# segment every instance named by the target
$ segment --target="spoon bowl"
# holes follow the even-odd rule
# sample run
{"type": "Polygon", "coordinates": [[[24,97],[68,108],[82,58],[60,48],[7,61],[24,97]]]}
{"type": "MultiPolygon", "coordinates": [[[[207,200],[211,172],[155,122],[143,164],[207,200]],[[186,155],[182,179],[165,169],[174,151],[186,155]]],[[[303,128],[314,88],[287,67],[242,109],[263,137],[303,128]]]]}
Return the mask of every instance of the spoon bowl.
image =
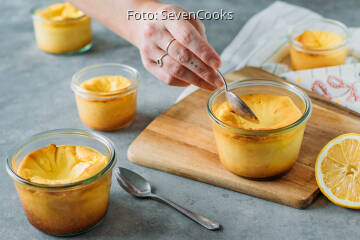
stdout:
{"type": "Polygon", "coordinates": [[[217,72],[224,84],[225,90],[225,97],[231,108],[235,113],[248,120],[253,122],[257,122],[259,121],[257,117],[247,104],[239,97],[228,89],[228,86],[224,76],[223,77],[222,73],[217,70],[217,72]]]}
{"type": "Polygon", "coordinates": [[[149,182],[144,178],[138,174],[128,169],[119,167],[115,169],[116,176],[119,183],[128,193],[137,197],[148,197],[151,193],[151,186],[149,182]]]}

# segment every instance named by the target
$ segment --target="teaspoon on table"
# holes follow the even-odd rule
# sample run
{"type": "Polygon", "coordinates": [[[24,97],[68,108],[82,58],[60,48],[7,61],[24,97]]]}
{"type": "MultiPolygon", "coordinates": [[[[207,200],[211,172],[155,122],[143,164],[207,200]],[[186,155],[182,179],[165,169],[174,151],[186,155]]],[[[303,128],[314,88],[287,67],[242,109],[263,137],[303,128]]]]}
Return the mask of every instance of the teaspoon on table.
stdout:
{"type": "Polygon", "coordinates": [[[222,73],[217,70],[216,71],[217,73],[220,77],[224,83],[225,89],[225,96],[227,101],[234,112],[244,118],[250,121],[254,122],[258,122],[258,118],[257,117],[247,104],[242,100],[237,95],[230,91],[229,91],[227,83],[224,76],[223,77],[222,73]]]}
{"type": "Polygon", "coordinates": [[[211,230],[216,230],[220,229],[220,224],[219,224],[208,219],[182,207],[179,205],[169,200],[162,197],[156,195],[151,192],[151,186],[149,182],[141,176],[134,172],[128,169],[119,167],[115,169],[115,175],[118,182],[122,188],[130,194],[136,197],[141,198],[149,198],[163,202],[179,211],[181,213],[208,229],[211,230]]]}

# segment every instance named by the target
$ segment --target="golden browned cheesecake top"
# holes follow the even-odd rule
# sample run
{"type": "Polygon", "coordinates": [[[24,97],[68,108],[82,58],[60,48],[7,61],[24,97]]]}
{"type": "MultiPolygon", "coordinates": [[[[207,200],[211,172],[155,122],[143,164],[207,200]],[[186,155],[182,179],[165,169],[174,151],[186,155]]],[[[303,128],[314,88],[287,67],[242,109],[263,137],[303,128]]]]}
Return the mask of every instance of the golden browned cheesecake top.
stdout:
{"type": "Polygon", "coordinates": [[[25,157],[17,170],[17,174],[21,177],[31,182],[43,184],[65,184],[75,182],[86,179],[99,173],[108,163],[109,159],[105,156],[94,149],[84,146],[62,145],[58,146],[51,144],[47,147],[36,150],[25,156],[25,157]]]}
{"type": "Polygon", "coordinates": [[[227,102],[222,103],[215,111],[215,115],[218,119],[227,124],[234,127],[250,130],[264,130],[277,129],[291,124],[298,120],[302,115],[301,111],[299,109],[294,103],[290,97],[286,96],[281,96],[269,94],[251,94],[240,97],[251,109],[259,119],[258,123],[246,120],[234,112],[232,110],[230,106],[227,102]]]}
{"type": "Polygon", "coordinates": [[[344,39],[339,35],[333,32],[319,31],[305,30],[302,34],[298,35],[295,39],[299,42],[303,44],[303,48],[314,49],[320,50],[323,49],[331,48],[344,41],[344,39]]]}
{"type": "Polygon", "coordinates": [[[36,14],[37,15],[45,19],[59,21],[69,19],[80,18],[78,17],[85,16],[83,12],[77,9],[72,5],[69,3],[55,3],[46,8],[42,10],[37,11],[36,14]]]}
{"type": "Polygon", "coordinates": [[[102,92],[107,92],[118,91],[122,89],[126,88],[132,84],[132,82],[128,79],[122,76],[99,76],[101,77],[97,77],[89,79],[85,81],[81,84],[81,87],[89,91],[102,92]]]}

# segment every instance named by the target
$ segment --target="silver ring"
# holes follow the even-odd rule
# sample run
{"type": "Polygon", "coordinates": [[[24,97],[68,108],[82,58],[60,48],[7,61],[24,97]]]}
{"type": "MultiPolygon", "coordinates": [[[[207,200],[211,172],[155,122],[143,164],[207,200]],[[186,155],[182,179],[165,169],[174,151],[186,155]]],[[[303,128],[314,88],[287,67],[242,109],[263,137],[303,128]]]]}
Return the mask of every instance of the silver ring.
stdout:
{"type": "Polygon", "coordinates": [[[174,37],[172,40],[170,40],[166,46],[166,50],[165,50],[167,54],[168,52],[168,50],[172,42],[176,40],[174,37]]]}
{"type": "Polygon", "coordinates": [[[164,66],[163,65],[163,63],[162,59],[168,54],[166,53],[164,54],[163,54],[156,60],[156,64],[160,67],[164,66]]]}

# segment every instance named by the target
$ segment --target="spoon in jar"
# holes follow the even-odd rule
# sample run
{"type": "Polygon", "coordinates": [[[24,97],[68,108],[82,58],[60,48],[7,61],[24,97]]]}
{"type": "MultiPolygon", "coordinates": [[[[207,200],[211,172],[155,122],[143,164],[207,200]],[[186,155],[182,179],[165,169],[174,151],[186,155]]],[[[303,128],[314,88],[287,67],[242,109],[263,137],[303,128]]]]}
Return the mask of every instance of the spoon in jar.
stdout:
{"type": "Polygon", "coordinates": [[[204,227],[210,230],[216,230],[220,229],[220,224],[219,224],[208,219],[182,207],[179,205],[169,200],[162,197],[156,195],[151,192],[151,186],[149,182],[141,176],[134,172],[128,169],[119,167],[115,169],[115,175],[118,182],[122,188],[130,194],[138,198],[148,198],[161,201],[174,208],[183,214],[204,227]]]}
{"type": "Polygon", "coordinates": [[[240,98],[235,94],[233,92],[229,91],[227,83],[224,76],[223,77],[222,73],[217,70],[216,71],[217,73],[220,77],[224,83],[225,89],[225,97],[231,108],[234,112],[247,120],[254,122],[258,122],[258,118],[257,117],[247,104],[240,98]]]}

